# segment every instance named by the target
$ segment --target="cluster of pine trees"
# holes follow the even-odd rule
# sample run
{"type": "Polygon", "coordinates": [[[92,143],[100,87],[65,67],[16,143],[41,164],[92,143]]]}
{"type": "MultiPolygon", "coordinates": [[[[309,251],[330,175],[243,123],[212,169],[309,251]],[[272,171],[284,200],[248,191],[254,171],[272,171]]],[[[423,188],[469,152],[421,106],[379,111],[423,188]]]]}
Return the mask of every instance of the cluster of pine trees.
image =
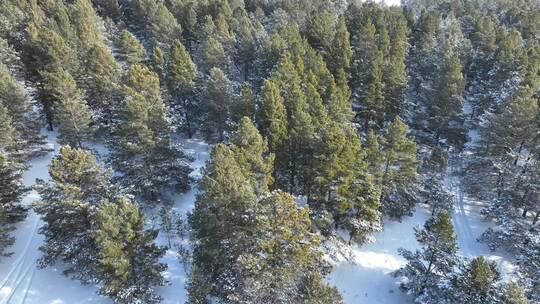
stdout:
{"type": "Polygon", "coordinates": [[[419,200],[429,204],[433,218],[415,233],[423,251],[402,253],[410,263],[399,272],[410,280],[402,287],[421,303],[526,303],[522,289],[500,283],[496,268],[481,257],[466,263],[458,263],[456,242],[448,213],[453,201],[443,183],[450,170],[460,170],[468,193],[490,203],[483,213],[502,228],[489,230],[481,238],[494,248],[503,246],[518,257],[520,279],[527,297],[538,300],[539,272],[540,242],[537,236],[540,213],[538,177],[538,99],[540,95],[540,5],[533,0],[406,0],[398,8],[367,1],[155,0],[4,0],[0,5],[0,255],[8,255],[15,223],[25,218],[28,207],[20,203],[27,189],[21,178],[31,157],[45,151],[41,127],[54,131],[62,148],[49,167],[50,181],[38,181],[35,187],[42,199],[32,206],[45,222],[39,231],[45,238],[39,265],[45,267],[61,262],[70,278],[99,284],[100,292],[119,303],[160,302],[153,288],[165,284],[162,274],[166,266],[158,261],[165,251],[154,243],[158,231],[146,226],[145,214],[164,209],[162,233],[171,234],[166,206],[173,194],[187,191],[192,183],[189,157],[177,140],[179,136],[198,136],[215,145],[198,186],[200,192],[188,220],[192,259],[188,290],[191,303],[208,303],[212,298],[224,303],[341,303],[339,292],[325,284],[323,278],[331,269],[322,259],[319,244],[339,229],[348,232],[348,242],[364,243],[373,239],[373,233],[382,229],[382,216],[397,220],[411,214],[419,200]],[[104,165],[91,149],[97,143],[107,146],[104,165]],[[467,279],[477,283],[474,294],[465,289],[467,279]],[[462,152],[463,161],[449,163],[452,155],[462,152]]]}

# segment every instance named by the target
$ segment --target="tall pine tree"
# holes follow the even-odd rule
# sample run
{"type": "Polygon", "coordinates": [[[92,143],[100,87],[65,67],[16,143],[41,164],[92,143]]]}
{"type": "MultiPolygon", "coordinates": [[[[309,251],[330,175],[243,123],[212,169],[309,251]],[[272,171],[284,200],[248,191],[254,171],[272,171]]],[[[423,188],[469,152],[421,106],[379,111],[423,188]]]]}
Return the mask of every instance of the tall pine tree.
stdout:
{"type": "Polygon", "coordinates": [[[93,281],[96,269],[96,245],[92,236],[91,232],[95,227],[96,216],[99,204],[103,200],[113,197],[116,191],[111,185],[112,172],[104,169],[96,160],[90,152],[65,146],[60,149],[60,154],[53,159],[49,168],[50,182],[38,180],[36,188],[42,199],[34,203],[33,208],[41,217],[45,224],[38,230],[44,237],[44,242],[40,249],[44,255],[37,261],[40,267],[52,266],[60,262],[65,266],[64,274],[86,282],[93,281]]]}
{"type": "Polygon", "coordinates": [[[170,190],[183,192],[189,188],[190,180],[188,176],[190,170],[187,163],[189,159],[184,153],[179,145],[172,141],[170,125],[165,116],[165,105],[160,95],[158,76],[145,66],[138,64],[131,66],[126,77],[124,89],[124,100],[116,110],[116,120],[112,130],[112,138],[109,144],[111,152],[110,159],[115,169],[122,173],[120,183],[129,191],[149,202],[155,202],[164,198],[165,191],[170,190]]]}
{"type": "Polygon", "coordinates": [[[115,303],[127,304],[132,303],[158,303],[162,300],[155,292],[154,288],[166,284],[162,274],[166,268],[166,264],[160,263],[159,259],[165,254],[165,248],[156,246],[154,241],[158,234],[157,230],[145,229],[145,219],[136,203],[124,196],[120,196],[114,201],[105,201],[101,203],[95,219],[96,223],[92,236],[95,240],[97,256],[97,276],[100,282],[100,294],[106,295],[114,299],[115,303]]]}

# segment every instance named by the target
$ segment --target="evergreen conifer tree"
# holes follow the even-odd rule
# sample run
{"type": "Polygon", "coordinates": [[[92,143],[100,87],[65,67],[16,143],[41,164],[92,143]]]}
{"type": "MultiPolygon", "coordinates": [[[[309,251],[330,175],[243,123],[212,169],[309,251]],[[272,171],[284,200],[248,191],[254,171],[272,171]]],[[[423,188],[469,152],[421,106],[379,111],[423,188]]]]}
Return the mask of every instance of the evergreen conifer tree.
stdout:
{"type": "Polygon", "coordinates": [[[27,209],[21,204],[22,197],[27,191],[22,182],[22,174],[15,164],[9,160],[7,154],[0,150],[0,256],[7,256],[11,255],[7,248],[14,243],[15,239],[10,232],[16,228],[13,225],[17,222],[22,221],[26,216],[27,209]]]}
{"type": "Polygon", "coordinates": [[[230,148],[220,143],[212,150],[211,157],[200,185],[202,192],[197,198],[195,209],[189,219],[192,230],[192,241],[194,245],[194,262],[188,287],[191,302],[205,301],[210,295],[222,299],[232,299],[236,302],[268,302],[277,303],[302,302],[305,298],[315,301],[313,296],[320,295],[333,302],[341,302],[339,294],[333,289],[325,285],[320,274],[324,269],[320,254],[313,248],[320,240],[309,232],[311,227],[308,208],[299,208],[291,195],[279,191],[258,198],[258,185],[268,179],[255,164],[262,161],[268,164],[269,160],[263,159],[264,147],[260,145],[261,138],[257,135],[254,126],[245,118],[241,127],[234,137],[234,142],[230,148]],[[260,144],[252,145],[247,144],[249,137],[260,144]],[[258,148],[249,153],[253,146],[258,148]],[[254,183],[254,179],[260,182],[254,183]]]}
{"type": "Polygon", "coordinates": [[[452,224],[450,215],[446,212],[442,212],[431,218],[424,225],[424,229],[415,228],[416,239],[423,249],[412,252],[404,249],[400,249],[400,253],[407,261],[406,266],[398,270],[396,274],[407,278],[407,281],[401,285],[401,289],[415,296],[418,301],[425,302],[437,301],[439,299],[451,298],[440,289],[444,285],[443,280],[452,272],[457,263],[457,241],[452,224]]]}
{"type": "Polygon", "coordinates": [[[257,228],[254,236],[245,240],[251,250],[241,252],[233,269],[236,273],[238,284],[231,296],[241,302],[254,303],[288,303],[292,302],[307,303],[321,303],[326,300],[330,303],[342,303],[341,297],[335,288],[325,284],[322,277],[326,273],[320,252],[313,249],[319,242],[318,237],[310,232],[309,208],[299,208],[293,197],[289,194],[281,191],[276,191],[261,200],[258,204],[256,219],[257,228]]]}
{"type": "Polygon", "coordinates": [[[255,96],[249,84],[245,82],[241,85],[240,90],[240,94],[234,97],[231,107],[231,120],[235,123],[240,123],[243,117],[247,117],[253,120],[255,119],[256,107],[255,96]]]}
{"type": "Polygon", "coordinates": [[[77,88],[74,78],[66,71],[61,69],[54,73],[48,75],[49,80],[47,85],[51,86],[49,89],[57,100],[55,103],[55,120],[59,127],[59,133],[58,140],[60,144],[69,145],[76,148],[82,148],[82,142],[91,139],[91,113],[89,107],[83,99],[82,92],[77,88]]]}
{"type": "Polygon", "coordinates": [[[428,121],[429,129],[434,132],[435,142],[438,143],[439,139],[446,139],[451,145],[455,145],[460,148],[466,140],[466,135],[464,134],[462,113],[462,95],[465,83],[461,70],[461,65],[459,56],[451,44],[451,38],[446,38],[443,43],[441,58],[441,65],[436,78],[433,98],[428,102],[427,107],[428,121]]]}
{"type": "Polygon", "coordinates": [[[249,182],[242,169],[238,164],[232,151],[223,144],[219,144],[212,149],[209,163],[204,170],[204,175],[199,184],[201,194],[197,196],[194,210],[189,219],[189,223],[192,230],[191,237],[193,244],[193,265],[188,286],[189,302],[205,301],[208,295],[222,295],[227,292],[226,286],[228,279],[226,275],[235,263],[236,257],[246,248],[242,241],[247,238],[242,235],[255,228],[251,213],[255,206],[256,198],[254,184],[249,182]]]}
{"type": "Polygon", "coordinates": [[[110,159],[114,168],[123,174],[119,182],[129,191],[149,202],[154,202],[163,198],[164,191],[168,190],[181,191],[186,191],[189,187],[190,180],[188,176],[190,170],[187,164],[188,159],[179,145],[172,142],[170,126],[165,116],[165,105],[160,96],[158,76],[145,66],[138,64],[130,66],[124,88],[124,100],[116,110],[116,121],[112,131],[112,139],[109,144],[111,152],[110,159]]]}
{"type": "Polygon", "coordinates": [[[261,132],[268,140],[270,151],[274,151],[276,154],[276,158],[274,174],[276,179],[282,179],[276,174],[282,167],[283,169],[286,165],[285,159],[286,151],[285,145],[288,137],[287,120],[287,115],[283,99],[281,95],[280,90],[277,84],[274,80],[266,80],[262,92],[258,121],[261,129],[261,132]]]}
{"type": "Polygon", "coordinates": [[[104,45],[96,44],[88,51],[86,61],[84,65],[85,71],[85,76],[81,81],[80,87],[86,91],[85,99],[92,111],[94,123],[96,124],[109,125],[112,118],[113,107],[117,106],[120,77],[120,68],[109,50],[104,45]]]}
{"type": "Polygon", "coordinates": [[[40,134],[42,123],[34,111],[32,102],[31,102],[27,93],[21,84],[17,80],[7,66],[0,62],[0,130],[2,134],[0,136],[0,149],[7,149],[11,155],[17,154],[24,158],[36,153],[42,151],[43,138],[40,134]]]}
{"type": "Polygon", "coordinates": [[[97,211],[95,229],[92,234],[96,244],[97,256],[97,276],[100,282],[100,294],[106,295],[114,299],[115,303],[159,303],[162,298],[155,293],[154,288],[166,284],[161,273],[166,269],[166,265],[158,261],[165,253],[165,248],[156,246],[154,241],[158,234],[157,230],[145,230],[145,220],[139,209],[138,205],[124,196],[119,196],[115,202],[103,201],[97,211]]]}
{"type": "Polygon", "coordinates": [[[65,146],[60,149],[60,154],[53,159],[49,168],[50,182],[38,180],[36,188],[42,199],[34,203],[34,209],[41,217],[45,224],[39,230],[45,239],[44,243],[40,248],[43,254],[38,263],[40,267],[52,266],[61,261],[65,266],[64,274],[77,279],[87,282],[94,280],[96,268],[95,245],[91,232],[95,227],[95,217],[100,201],[114,196],[116,191],[111,185],[112,172],[104,169],[89,152],[65,146]]]}
{"type": "MultiPolygon", "coordinates": [[[[416,144],[412,138],[407,135],[408,129],[406,125],[398,116],[387,128],[381,140],[382,150],[382,156],[381,173],[376,173],[376,176],[380,176],[380,182],[382,187],[381,200],[383,213],[392,217],[398,218],[411,213],[414,208],[416,201],[414,191],[417,175],[416,144]]],[[[372,159],[377,159],[373,154],[372,159]]]]}
{"type": "Polygon", "coordinates": [[[13,127],[11,117],[8,112],[6,107],[4,107],[0,102],[0,146],[1,150],[11,150],[15,145],[15,131],[13,127]]]}
{"type": "Polygon", "coordinates": [[[364,131],[367,132],[372,124],[379,128],[381,127],[384,116],[385,101],[384,92],[384,85],[382,77],[383,53],[380,51],[375,51],[371,60],[369,70],[369,74],[367,78],[367,85],[364,97],[362,101],[364,108],[361,110],[364,122],[364,131]]]}
{"type": "Polygon", "coordinates": [[[140,63],[144,63],[146,59],[146,51],[142,45],[136,37],[127,30],[123,30],[120,35],[117,42],[117,49],[118,47],[117,55],[118,59],[125,63],[129,65],[140,63]]]}
{"type": "Polygon", "coordinates": [[[195,80],[197,76],[197,70],[187,51],[179,40],[175,40],[171,48],[168,63],[166,79],[168,88],[173,98],[173,106],[182,118],[182,124],[190,139],[193,134],[194,123],[198,110],[198,105],[195,100],[194,92],[195,88],[195,80]]]}
{"type": "Polygon", "coordinates": [[[156,2],[158,3],[154,10],[146,12],[150,17],[148,21],[147,28],[147,32],[152,39],[155,45],[160,46],[166,47],[170,46],[175,39],[179,38],[182,31],[181,28],[176,19],[169,10],[165,4],[161,2],[156,2]]]}
{"type": "Polygon", "coordinates": [[[211,140],[223,141],[224,140],[230,116],[230,108],[232,101],[231,82],[223,72],[221,69],[213,67],[210,71],[210,73],[205,83],[203,91],[202,99],[204,111],[206,115],[203,125],[203,129],[206,137],[211,140]]]}
{"type": "Polygon", "coordinates": [[[201,44],[200,49],[203,70],[210,73],[213,68],[217,68],[222,70],[227,71],[228,67],[228,59],[224,48],[221,42],[212,36],[206,38],[201,44]]]}
{"type": "Polygon", "coordinates": [[[514,282],[509,282],[504,288],[504,289],[502,297],[502,303],[505,304],[529,304],[530,302],[526,297],[523,290],[518,284],[514,282]]]}
{"type": "Polygon", "coordinates": [[[459,291],[458,294],[461,303],[470,304],[474,303],[483,304],[492,303],[497,301],[497,288],[496,284],[499,278],[499,273],[497,272],[495,264],[486,260],[482,255],[471,260],[465,267],[464,271],[457,279],[455,283],[459,291]]]}
{"type": "Polygon", "coordinates": [[[261,195],[269,191],[270,186],[272,186],[273,180],[272,174],[273,168],[274,155],[269,153],[266,139],[263,138],[255,126],[248,117],[244,117],[240,122],[238,127],[231,137],[231,148],[239,165],[243,168],[244,174],[254,182],[257,195],[261,195]]]}
{"type": "Polygon", "coordinates": [[[160,80],[162,80],[164,76],[165,70],[165,56],[163,52],[160,47],[155,47],[152,52],[151,58],[150,59],[152,70],[159,76],[160,80]]]}

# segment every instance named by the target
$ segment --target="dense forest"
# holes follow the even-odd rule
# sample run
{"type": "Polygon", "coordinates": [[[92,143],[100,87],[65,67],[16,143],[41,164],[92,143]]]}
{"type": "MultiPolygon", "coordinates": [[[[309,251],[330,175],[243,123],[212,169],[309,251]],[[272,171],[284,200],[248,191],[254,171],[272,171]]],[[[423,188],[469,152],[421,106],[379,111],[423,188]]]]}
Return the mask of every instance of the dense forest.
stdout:
{"type": "Polygon", "coordinates": [[[17,227],[30,211],[37,213],[44,224],[38,229],[44,240],[36,267],[61,267],[65,275],[84,284],[94,284],[116,303],[159,303],[164,299],[154,290],[168,283],[163,274],[167,267],[161,260],[167,250],[176,250],[182,263],[188,264],[187,303],[344,303],[339,291],[324,279],[331,271],[322,244],[338,235],[346,247],[377,241],[374,234],[384,229],[383,221],[401,221],[420,208],[428,208],[432,218],[414,231],[420,249],[399,251],[407,263],[393,274],[402,292],[411,295],[416,303],[517,304],[540,303],[540,2],[536,0],[403,0],[400,7],[373,2],[325,0],[3,0],[0,4],[0,260],[11,256],[17,227]],[[445,185],[450,172],[465,182],[467,195],[485,203],[481,214],[493,225],[477,240],[512,257],[517,269],[510,280],[504,279],[496,265],[481,255],[471,259],[460,257],[452,219],[453,198],[445,185]],[[33,158],[51,151],[44,138],[53,133],[61,146],[48,167],[50,178],[25,187],[21,178],[33,158]],[[194,178],[190,164],[192,157],[180,143],[187,138],[201,138],[213,147],[200,178],[194,178]],[[184,216],[170,209],[174,196],[194,187],[198,189],[193,210],[184,216]],[[39,199],[28,205],[21,201],[29,191],[37,191],[39,199]],[[168,247],[155,243],[158,232],[168,235],[168,247]],[[179,239],[189,239],[189,246],[172,246],[179,239]]]}

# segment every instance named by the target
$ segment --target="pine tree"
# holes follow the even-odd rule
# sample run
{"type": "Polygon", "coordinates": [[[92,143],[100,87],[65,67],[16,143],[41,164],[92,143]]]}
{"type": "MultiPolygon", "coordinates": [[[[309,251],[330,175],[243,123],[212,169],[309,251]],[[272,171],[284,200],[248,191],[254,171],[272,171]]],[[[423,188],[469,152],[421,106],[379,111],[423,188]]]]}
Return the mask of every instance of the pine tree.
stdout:
{"type": "Polygon", "coordinates": [[[388,54],[383,67],[383,73],[385,104],[385,121],[393,121],[397,115],[403,117],[406,109],[405,100],[405,91],[407,83],[407,74],[405,61],[408,49],[407,44],[407,32],[408,30],[405,18],[400,14],[390,20],[390,39],[391,43],[388,54]]]}
{"type": "Polygon", "coordinates": [[[433,131],[436,144],[441,139],[447,140],[449,144],[457,146],[459,149],[466,141],[465,129],[463,129],[462,106],[462,94],[464,89],[465,83],[461,70],[461,66],[460,59],[457,53],[450,44],[452,39],[448,38],[443,41],[441,64],[435,84],[433,99],[429,101],[427,105],[428,123],[429,129],[433,131]]]}
{"type": "Polygon", "coordinates": [[[166,268],[166,264],[160,263],[159,259],[165,254],[165,248],[156,246],[154,241],[158,234],[157,230],[145,229],[145,220],[139,209],[138,205],[125,196],[121,196],[113,202],[109,201],[102,202],[97,213],[95,228],[91,235],[95,238],[97,253],[97,273],[100,283],[100,294],[109,296],[114,299],[115,303],[157,303],[161,302],[161,297],[155,294],[155,287],[164,285],[165,281],[161,274],[166,268]]]}
{"type": "Polygon", "coordinates": [[[233,267],[238,283],[237,287],[230,297],[239,299],[239,302],[254,303],[307,303],[326,300],[330,303],[342,303],[341,297],[335,288],[327,285],[323,282],[323,275],[327,273],[321,255],[314,248],[319,242],[318,237],[310,232],[309,210],[305,208],[299,208],[291,195],[281,191],[276,191],[260,201],[256,219],[257,228],[254,237],[246,240],[250,249],[239,253],[238,262],[233,267]],[[319,300],[314,295],[326,295],[319,300]]]}
{"type": "Polygon", "coordinates": [[[40,248],[43,254],[38,263],[40,267],[52,266],[61,261],[65,266],[64,274],[77,279],[87,282],[94,280],[96,265],[95,253],[96,247],[90,231],[95,228],[95,217],[100,201],[111,198],[116,191],[111,185],[112,172],[104,169],[89,152],[65,146],[60,149],[60,154],[53,159],[49,168],[51,183],[38,179],[36,188],[41,197],[40,201],[35,202],[33,208],[42,218],[44,225],[40,228],[40,232],[45,238],[44,243],[40,248]]]}
{"type": "Polygon", "coordinates": [[[109,144],[111,152],[110,159],[115,169],[123,174],[119,181],[127,190],[149,202],[155,202],[163,198],[164,190],[185,191],[189,188],[190,180],[188,176],[190,170],[187,164],[189,158],[185,155],[180,146],[172,142],[170,126],[165,116],[165,105],[160,96],[158,76],[145,66],[136,64],[130,67],[124,88],[124,100],[116,110],[116,120],[112,130],[112,138],[109,144]]]}
{"type": "Polygon", "coordinates": [[[117,44],[117,55],[118,59],[125,63],[129,65],[140,63],[144,63],[146,59],[146,51],[142,45],[136,37],[127,30],[123,30],[118,39],[117,44]]]}
{"type": "Polygon", "coordinates": [[[167,47],[176,39],[179,38],[182,31],[180,26],[175,18],[164,3],[159,2],[154,11],[145,12],[151,16],[146,26],[147,28],[147,32],[152,39],[155,45],[167,47]]]}
{"type": "Polygon", "coordinates": [[[363,108],[361,111],[364,122],[364,131],[367,132],[373,123],[376,127],[382,126],[382,121],[384,118],[385,97],[384,96],[384,84],[382,81],[382,76],[383,55],[381,51],[375,51],[371,60],[369,70],[369,75],[367,78],[366,92],[362,100],[363,108]]]}
{"type": "Polygon", "coordinates": [[[248,117],[244,117],[240,122],[238,127],[231,137],[231,149],[235,155],[236,160],[244,172],[244,175],[249,178],[255,183],[254,188],[257,195],[261,195],[269,191],[269,189],[273,182],[272,174],[273,168],[274,155],[269,153],[266,139],[263,138],[255,126],[248,117]]]}
{"type": "Polygon", "coordinates": [[[69,6],[69,15],[71,27],[76,34],[77,48],[83,51],[84,53],[92,47],[99,44],[103,46],[103,38],[100,26],[101,26],[99,18],[95,11],[91,0],[76,0],[73,4],[69,6]]]}
{"type": "Polygon", "coordinates": [[[247,117],[253,120],[255,119],[256,107],[255,96],[253,92],[248,83],[244,82],[240,88],[240,94],[234,98],[231,107],[231,121],[237,124],[240,123],[243,117],[247,117]]]}
{"type": "Polygon", "coordinates": [[[292,194],[305,186],[306,182],[304,178],[304,166],[309,160],[310,156],[310,152],[313,148],[313,140],[315,136],[315,131],[312,117],[309,115],[307,99],[301,88],[299,83],[293,83],[290,88],[285,101],[288,106],[288,112],[289,120],[288,125],[289,129],[288,148],[288,165],[286,169],[282,174],[288,179],[287,184],[289,190],[292,194]]]}
{"type": "MultiPolygon", "coordinates": [[[[467,165],[467,172],[470,172],[465,177],[468,191],[474,195],[485,198],[496,198],[501,204],[508,201],[501,200],[503,195],[508,189],[516,171],[521,160],[525,160],[529,157],[525,151],[530,151],[535,144],[531,141],[538,105],[532,96],[532,92],[528,87],[524,87],[508,97],[498,108],[496,112],[486,117],[486,122],[480,129],[481,136],[475,149],[474,156],[467,165]],[[475,178],[474,175],[484,177],[481,179],[475,178]]],[[[532,171],[526,170],[518,176],[523,176],[532,171]]]]}
{"type": "Polygon", "coordinates": [[[172,245],[171,241],[173,233],[173,224],[174,226],[172,215],[173,209],[169,206],[162,206],[159,210],[160,228],[160,232],[162,233],[166,236],[168,244],[168,245],[169,250],[172,246],[172,245]]]}
{"type": "Polygon", "coordinates": [[[225,138],[225,132],[227,129],[230,112],[230,108],[232,101],[231,82],[220,68],[212,68],[204,86],[202,99],[204,111],[206,115],[203,125],[203,129],[207,138],[213,140],[223,141],[225,138]]]}
{"type": "Polygon", "coordinates": [[[400,254],[407,260],[407,264],[395,273],[398,276],[403,276],[408,280],[401,284],[400,288],[410,294],[415,295],[417,302],[436,303],[438,299],[451,298],[441,290],[445,285],[444,281],[453,270],[457,263],[457,240],[454,232],[450,215],[446,212],[442,212],[431,218],[424,225],[424,229],[415,228],[415,236],[423,249],[412,252],[404,249],[400,249],[400,254]]]}
{"type": "Polygon", "coordinates": [[[28,50],[25,54],[25,61],[30,73],[38,84],[39,92],[40,93],[39,100],[42,104],[43,108],[43,113],[51,130],[53,129],[54,117],[53,111],[54,107],[54,99],[46,89],[47,83],[43,76],[43,73],[51,73],[63,67],[71,74],[78,71],[80,65],[76,53],[58,33],[43,26],[39,26],[35,24],[31,24],[28,28],[28,50]]]}
{"type": "Polygon", "coordinates": [[[95,123],[105,125],[110,124],[112,117],[112,109],[117,106],[120,77],[120,70],[118,65],[111,53],[104,45],[96,44],[88,51],[86,61],[84,65],[85,72],[85,76],[82,81],[81,88],[85,89],[86,93],[86,100],[92,111],[95,123]]]}
{"type": "Polygon", "coordinates": [[[16,143],[15,138],[16,135],[11,117],[6,107],[5,108],[1,102],[0,105],[0,150],[6,151],[7,150],[12,150],[15,146],[16,143]]]}
{"type": "Polygon", "coordinates": [[[220,69],[226,71],[228,70],[228,59],[224,48],[220,41],[215,38],[211,36],[206,38],[201,44],[200,49],[200,55],[201,57],[203,70],[210,73],[213,68],[220,69]]]}
{"type": "Polygon", "coordinates": [[[342,16],[338,20],[336,27],[332,45],[331,46],[330,53],[327,60],[327,64],[328,68],[332,71],[333,75],[337,77],[339,71],[343,71],[347,76],[350,70],[352,57],[352,52],[350,44],[350,35],[347,29],[345,20],[342,16]]]}
{"type": "Polygon", "coordinates": [[[162,79],[163,81],[165,70],[165,56],[163,52],[159,47],[155,47],[152,52],[152,54],[150,60],[152,70],[159,76],[161,82],[162,79]]]}
{"type": "Polygon", "coordinates": [[[100,15],[109,17],[114,20],[118,20],[121,14],[120,6],[118,0],[95,0],[93,2],[96,7],[96,9],[100,15]]]}
{"type": "Polygon", "coordinates": [[[523,290],[518,284],[514,282],[509,282],[504,288],[504,289],[502,297],[502,303],[505,304],[529,304],[530,302],[526,297],[523,290]]]}
{"type": "Polygon", "coordinates": [[[54,111],[55,115],[55,119],[59,127],[59,133],[58,140],[60,144],[67,145],[77,148],[82,148],[82,142],[91,139],[92,135],[91,122],[91,113],[89,107],[83,99],[81,90],[77,88],[75,81],[71,75],[66,71],[60,68],[60,70],[47,76],[48,82],[51,87],[49,89],[57,100],[54,111]]]}
{"type": "Polygon", "coordinates": [[[442,211],[450,212],[453,206],[453,196],[444,188],[444,175],[446,172],[447,161],[445,152],[441,146],[437,145],[431,152],[431,153],[424,162],[421,169],[421,173],[423,176],[423,189],[425,201],[431,208],[432,216],[442,211]]]}
{"type": "MultiPolygon", "coordinates": [[[[262,135],[268,139],[269,149],[276,154],[275,172],[286,166],[284,153],[286,153],[285,145],[288,137],[287,114],[279,88],[277,84],[274,80],[266,80],[262,89],[259,114],[258,120],[261,130],[262,135]]],[[[275,173],[274,177],[279,178],[275,173]]]]}
{"type": "Polygon", "coordinates": [[[0,150],[0,256],[8,256],[12,254],[7,251],[9,246],[14,245],[15,237],[11,236],[10,232],[15,229],[13,224],[23,220],[26,216],[27,209],[21,204],[22,197],[26,193],[27,189],[22,182],[22,174],[15,164],[9,160],[7,154],[0,150]]]}
{"type": "Polygon", "coordinates": [[[0,63],[0,149],[7,149],[11,155],[17,154],[25,158],[34,154],[42,151],[43,138],[40,134],[42,123],[34,111],[33,106],[24,88],[15,78],[6,65],[0,63]]]}
{"type": "Polygon", "coordinates": [[[193,265],[188,285],[189,301],[196,303],[204,303],[208,295],[219,295],[226,292],[227,278],[228,269],[233,269],[237,255],[246,249],[241,247],[241,242],[247,237],[241,236],[254,227],[253,214],[256,200],[254,184],[248,182],[243,170],[237,163],[233,152],[223,144],[218,144],[211,150],[210,161],[205,168],[203,177],[199,183],[200,194],[197,196],[193,213],[189,217],[189,224],[191,228],[191,240],[193,244],[193,265]]]}
{"type": "Polygon", "coordinates": [[[184,128],[187,132],[190,139],[193,133],[193,126],[195,118],[198,113],[198,105],[195,100],[194,96],[195,84],[195,80],[197,76],[197,70],[189,55],[189,54],[179,40],[175,40],[171,48],[168,62],[168,66],[166,78],[168,88],[173,98],[173,105],[181,115],[184,128]]]}
{"type": "Polygon", "coordinates": [[[243,76],[243,80],[246,81],[251,77],[251,67],[255,60],[257,43],[256,45],[256,31],[249,18],[246,11],[243,7],[238,7],[234,12],[234,24],[232,27],[235,34],[235,44],[234,61],[239,65],[243,76]]]}
{"type": "Polygon", "coordinates": [[[414,208],[416,201],[414,191],[417,175],[416,144],[412,138],[407,135],[408,130],[406,125],[398,116],[387,128],[382,140],[382,160],[380,178],[380,182],[382,187],[381,200],[383,213],[392,217],[398,218],[411,213],[414,208]]]}
{"type": "Polygon", "coordinates": [[[434,88],[434,81],[437,70],[435,53],[440,32],[440,19],[436,12],[423,10],[411,29],[410,42],[411,46],[407,64],[407,70],[410,77],[407,88],[407,97],[411,102],[412,110],[416,112],[423,106],[431,100],[434,88]]]}
{"type": "Polygon", "coordinates": [[[364,152],[361,148],[359,138],[355,131],[350,127],[343,129],[336,123],[329,123],[322,132],[320,141],[315,149],[316,167],[315,171],[311,174],[313,191],[308,192],[308,202],[313,206],[320,205],[332,214],[335,227],[340,227],[349,231],[349,243],[353,240],[363,243],[371,239],[370,233],[381,230],[380,214],[378,210],[380,206],[380,191],[373,182],[371,175],[367,174],[367,163],[364,159],[364,152]]]}
{"type": "Polygon", "coordinates": [[[15,230],[15,226],[9,223],[6,218],[5,211],[0,207],[0,257],[10,257],[13,253],[8,251],[8,248],[12,246],[15,242],[15,237],[11,235],[11,231],[15,230]]]}
{"type": "Polygon", "coordinates": [[[499,273],[497,272],[495,264],[486,260],[482,255],[471,260],[465,267],[463,272],[454,283],[459,290],[457,294],[461,303],[468,304],[476,303],[481,304],[492,303],[496,301],[497,295],[497,289],[496,284],[499,278],[499,273]]]}
{"type": "MultiPolygon", "coordinates": [[[[305,299],[308,304],[314,294],[324,296],[332,302],[340,303],[341,299],[336,291],[323,283],[321,273],[324,269],[320,254],[313,249],[320,240],[309,232],[311,227],[308,208],[299,208],[291,195],[278,191],[259,199],[257,195],[257,183],[252,183],[253,179],[264,181],[269,178],[253,164],[262,160],[264,149],[257,148],[251,154],[257,154],[257,158],[250,160],[246,158],[253,145],[247,145],[246,139],[251,138],[260,142],[260,136],[246,136],[257,132],[246,118],[243,126],[237,134],[230,149],[221,143],[214,147],[200,184],[201,193],[197,198],[194,212],[189,218],[194,248],[194,262],[188,287],[190,302],[205,302],[209,295],[223,300],[232,299],[236,302],[258,303],[263,302],[279,303],[300,302],[305,299]],[[260,173],[250,170],[257,169],[260,173]]],[[[262,147],[259,143],[255,147],[262,147]]]]}

